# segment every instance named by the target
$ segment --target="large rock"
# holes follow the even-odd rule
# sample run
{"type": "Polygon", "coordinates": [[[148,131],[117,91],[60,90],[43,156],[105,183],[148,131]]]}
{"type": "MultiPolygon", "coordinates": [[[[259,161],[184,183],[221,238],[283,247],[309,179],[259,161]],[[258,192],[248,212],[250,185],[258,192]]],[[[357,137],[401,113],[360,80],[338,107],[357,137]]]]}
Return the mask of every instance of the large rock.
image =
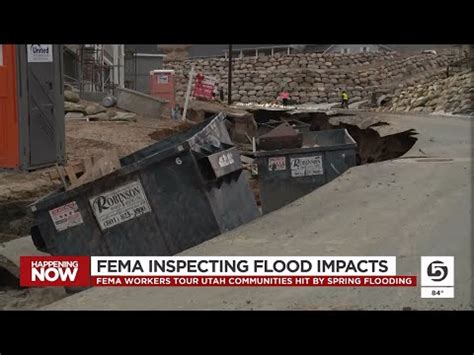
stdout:
{"type": "Polygon", "coordinates": [[[84,118],[84,113],[80,112],[67,112],[65,115],[65,119],[80,119],[84,118]]]}
{"type": "Polygon", "coordinates": [[[64,104],[64,108],[65,112],[81,112],[85,114],[87,113],[86,110],[85,106],[81,104],[65,101],[64,104]]]}
{"type": "Polygon", "coordinates": [[[466,100],[462,100],[460,105],[463,107],[474,107],[474,102],[470,99],[464,99],[466,100]]]}
{"type": "Polygon", "coordinates": [[[428,98],[423,96],[422,96],[418,98],[413,102],[412,107],[416,108],[424,105],[428,100],[428,98]]]}
{"type": "Polygon", "coordinates": [[[74,92],[69,90],[65,90],[64,93],[64,100],[68,102],[72,102],[75,103],[79,102],[80,98],[78,94],[74,92]]]}
{"type": "Polygon", "coordinates": [[[473,113],[474,111],[474,106],[472,102],[470,102],[463,105],[461,105],[457,108],[453,110],[453,114],[464,114],[473,113]]]}
{"type": "Polygon", "coordinates": [[[429,107],[436,106],[437,106],[439,102],[440,101],[436,98],[426,103],[426,106],[431,106],[429,107]]]}
{"type": "Polygon", "coordinates": [[[106,108],[98,104],[89,104],[91,105],[87,105],[85,109],[87,114],[90,115],[94,115],[106,111],[106,108]]]}
{"type": "Polygon", "coordinates": [[[112,121],[136,121],[136,115],[135,113],[127,112],[116,112],[114,116],[108,118],[112,121]]]}

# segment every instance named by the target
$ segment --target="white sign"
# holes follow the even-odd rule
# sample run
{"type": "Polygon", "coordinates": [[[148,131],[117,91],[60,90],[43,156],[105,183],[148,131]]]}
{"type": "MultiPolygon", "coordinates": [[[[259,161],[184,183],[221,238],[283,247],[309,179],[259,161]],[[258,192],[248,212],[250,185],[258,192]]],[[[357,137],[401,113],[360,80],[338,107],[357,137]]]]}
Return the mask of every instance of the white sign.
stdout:
{"type": "Polygon", "coordinates": [[[272,157],[268,158],[268,170],[271,171],[279,171],[286,170],[286,159],[283,155],[283,157],[272,157]]]}
{"type": "Polygon", "coordinates": [[[159,75],[158,78],[158,83],[163,84],[167,84],[169,83],[169,79],[168,75],[159,75]]]}
{"type": "Polygon", "coordinates": [[[454,286],[454,256],[421,256],[421,286],[439,287],[454,286]]]}
{"type": "Polygon", "coordinates": [[[137,180],[110,191],[94,197],[89,200],[92,209],[101,229],[104,230],[134,218],[151,211],[151,210],[141,183],[137,180]]]}
{"type": "Polygon", "coordinates": [[[302,157],[290,158],[291,176],[294,177],[301,177],[308,176],[319,175],[323,174],[322,159],[321,154],[316,156],[302,157]]]}
{"type": "Polygon", "coordinates": [[[421,256],[421,298],[454,298],[454,256],[421,256]]]}
{"type": "Polygon", "coordinates": [[[49,44],[30,44],[32,45],[27,45],[27,58],[28,62],[52,62],[53,60],[53,46],[49,44]]]}
{"type": "Polygon", "coordinates": [[[228,152],[230,153],[225,153],[218,158],[218,163],[221,168],[231,165],[235,162],[233,158],[232,153],[228,152]]]}
{"type": "Polygon", "coordinates": [[[63,231],[71,227],[82,224],[83,220],[80,212],[76,202],[73,201],[69,203],[56,208],[49,211],[49,213],[57,231],[63,231]]]}

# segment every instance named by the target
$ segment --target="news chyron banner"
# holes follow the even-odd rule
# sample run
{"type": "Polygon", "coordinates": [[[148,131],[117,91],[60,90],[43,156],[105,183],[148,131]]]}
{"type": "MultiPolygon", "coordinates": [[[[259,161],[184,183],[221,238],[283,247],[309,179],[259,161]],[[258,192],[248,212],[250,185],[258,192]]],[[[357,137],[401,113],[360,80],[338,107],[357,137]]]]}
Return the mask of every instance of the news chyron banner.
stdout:
{"type": "Polygon", "coordinates": [[[417,278],[413,275],[396,275],[396,256],[338,256],[324,257],[308,256],[288,257],[235,256],[229,257],[196,256],[151,257],[69,256],[57,257],[53,256],[37,257],[25,256],[20,258],[20,285],[26,287],[64,286],[69,287],[110,286],[126,287],[149,286],[166,287],[413,287],[417,285],[417,278]]]}

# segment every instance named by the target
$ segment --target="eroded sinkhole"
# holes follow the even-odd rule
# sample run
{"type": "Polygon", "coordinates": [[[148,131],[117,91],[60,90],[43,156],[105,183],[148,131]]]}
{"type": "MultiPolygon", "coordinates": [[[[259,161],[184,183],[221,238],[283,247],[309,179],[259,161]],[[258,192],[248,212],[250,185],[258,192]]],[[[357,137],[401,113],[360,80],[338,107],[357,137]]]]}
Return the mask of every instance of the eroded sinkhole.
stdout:
{"type": "Polygon", "coordinates": [[[35,200],[13,200],[6,202],[0,202],[0,243],[16,238],[18,236],[29,235],[33,220],[28,210],[27,206],[35,200]]]}
{"type": "Polygon", "coordinates": [[[411,149],[417,140],[417,138],[413,136],[417,134],[413,129],[388,135],[382,136],[374,128],[383,125],[383,123],[378,123],[377,125],[362,129],[355,125],[344,123],[337,125],[328,124],[333,128],[346,128],[357,143],[357,151],[358,165],[377,162],[394,159],[403,155],[411,149]]]}
{"type": "Polygon", "coordinates": [[[15,289],[20,289],[19,282],[18,278],[13,271],[16,267],[8,260],[4,257],[0,255],[0,291],[3,291],[15,289]]]}
{"type": "Polygon", "coordinates": [[[17,278],[13,275],[6,269],[1,266],[0,267],[0,291],[12,289],[19,289],[19,282],[17,278]]]}
{"type": "Polygon", "coordinates": [[[402,131],[396,131],[393,127],[390,131],[390,124],[374,118],[364,118],[358,115],[348,114],[339,114],[330,116],[323,112],[300,113],[269,112],[264,110],[254,112],[255,121],[260,124],[265,124],[274,120],[287,120],[291,124],[295,123],[298,128],[298,122],[308,124],[310,131],[318,131],[345,128],[357,143],[357,165],[377,162],[394,159],[403,155],[411,149],[418,139],[414,136],[418,134],[414,129],[402,131]]]}

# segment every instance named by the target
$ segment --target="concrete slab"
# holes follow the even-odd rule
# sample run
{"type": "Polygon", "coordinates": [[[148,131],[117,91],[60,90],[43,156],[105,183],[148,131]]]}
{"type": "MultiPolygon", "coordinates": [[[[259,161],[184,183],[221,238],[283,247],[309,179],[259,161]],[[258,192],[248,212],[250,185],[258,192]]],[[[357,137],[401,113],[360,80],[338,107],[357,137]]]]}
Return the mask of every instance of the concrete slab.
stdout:
{"type": "Polygon", "coordinates": [[[102,103],[103,98],[107,96],[109,94],[106,92],[82,92],[80,95],[83,100],[91,101],[99,103],[102,103]]]}
{"type": "MultiPolygon", "coordinates": [[[[0,309],[12,310],[25,309],[37,309],[46,305],[54,302],[67,296],[66,290],[62,287],[21,288],[17,285],[16,287],[3,291],[0,295],[0,309]]],[[[20,256],[43,256],[50,255],[41,252],[36,249],[32,241],[30,236],[27,236],[9,241],[0,245],[0,268],[4,268],[12,275],[19,279],[20,275],[20,256]]]]}
{"type": "Polygon", "coordinates": [[[163,107],[168,102],[149,95],[144,94],[140,92],[128,89],[122,88],[116,88],[117,103],[117,107],[122,109],[136,113],[143,116],[153,118],[160,119],[163,111],[163,107]]]}
{"type": "Polygon", "coordinates": [[[0,255],[4,257],[10,261],[19,268],[20,265],[20,256],[45,256],[50,255],[39,251],[38,251],[34,245],[30,235],[23,237],[11,240],[5,243],[0,244],[0,255]]]}

